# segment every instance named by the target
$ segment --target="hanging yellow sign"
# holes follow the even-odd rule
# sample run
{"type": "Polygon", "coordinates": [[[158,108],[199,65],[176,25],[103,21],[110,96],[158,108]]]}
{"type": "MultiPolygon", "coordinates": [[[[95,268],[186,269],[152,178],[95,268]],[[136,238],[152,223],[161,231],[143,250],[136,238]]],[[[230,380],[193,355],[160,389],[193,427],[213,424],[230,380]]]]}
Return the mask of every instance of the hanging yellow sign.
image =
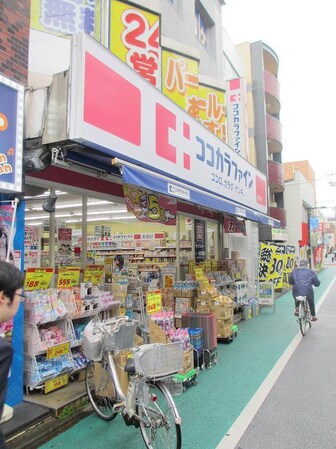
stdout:
{"type": "Polygon", "coordinates": [[[93,285],[97,285],[101,284],[103,280],[104,270],[104,266],[102,265],[86,265],[85,270],[83,282],[92,282],[93,285]]]}
{"type": "Polygon", "coordinates": [[[204,276],[203,270],[201,268],[195,267],[194,269],[195,277],[197,281],[203,280],[204,276]]]}
{"type": "Polygon", "coordinates": [[[153,291],[150,291],[146,293],[147,312],[148,314],[152,314],[161,311],[162,307],[162,298],[161,291],[157,290],[153,291]]]}
{"type": "Polygon", "coordinates": [[[48,348],[47,353],[47,357],[45,358],[49,359],[47,360],[62,356],[69,353],[70,347],[70,342],[66,342],[48,348]]]}
{"type": "Polygon", "coordinates": [[[65,374],[63,375],[47,381],[45,382],[45,386],[44,390],[45,394],[50,393],[50,392],[62,387],[68,384],[68,376],[69,375],[65,374]]]}
{"type": "Polygon", "coordinates": [[[60,267],[58,271],[58,275],[57,288],[68,288],[72,287],[80,285],[79,284],[80,267],[60,267]]]}
{"type": "Polygon", "coordinates": [[[26,271],[24,288],[26,291],[30,291],[42,289],[46,289],[49,287],[50,283],[53,273],[53,268],[28,268],[26,271]]]}

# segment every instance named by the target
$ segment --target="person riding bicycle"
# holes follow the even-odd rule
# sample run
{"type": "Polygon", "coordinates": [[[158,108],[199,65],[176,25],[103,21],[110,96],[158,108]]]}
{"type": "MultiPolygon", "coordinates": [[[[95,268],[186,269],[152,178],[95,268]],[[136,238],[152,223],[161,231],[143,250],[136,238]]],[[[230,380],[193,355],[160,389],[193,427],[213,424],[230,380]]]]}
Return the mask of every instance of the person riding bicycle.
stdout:
{"type": "Polygon", "coordinates": [[[296,309],[295,310],[294,315],[298,316],[299,312],[298,306],[298,302],[296,301],[296,297],[301,296],[305,296],[309,304],[311,314],[312,318],[311,321],[318,321],[315,313],[314,294],[313,286],[318,287],[321,282],[314,271],[309,268],[307,260],[301,260],[298,268],[295,268],[293,272],[289,276],[289,284],[293,285],[292,292],[295,302],[296,309]]]}

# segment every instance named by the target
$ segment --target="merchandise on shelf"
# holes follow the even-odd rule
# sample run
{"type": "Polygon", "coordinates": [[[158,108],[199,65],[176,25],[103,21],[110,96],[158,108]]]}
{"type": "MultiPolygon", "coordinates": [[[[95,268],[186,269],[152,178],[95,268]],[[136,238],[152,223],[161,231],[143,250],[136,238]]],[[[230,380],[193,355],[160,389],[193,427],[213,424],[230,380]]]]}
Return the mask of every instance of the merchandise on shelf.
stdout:
{"type": "Polygon", "coordinates": [[[27,298],[25,302],[25,321],[35,324],[40,324],[55,321],[66,316],[68,311],[60,296],[59,291],[52,289],[48,289],[46,290],[41,290],[29,292],[26,292],[27,298]]]}
{"type": "Polygon", "coordinates": [[[68,342],[73,345],[76,339],[71,319],[63,319],[56,322],[46,324],[38,325],[31,323],[25,323],[24,336],[24,343],[25,353],[32,355],[36,355],[40,353],[45,352],[51,347],[66,342],[68,342]]]}
{"type": "Polygon", "coordinates": [[[64,373],[69,373],[74,370],[74,365],[72,357],[70,353],[51,359],[47,359],[46,356],[39,355],[35,357],[25,356],[24,369],[25,385],[31,388],[34,388],[42,384],[46,381],[54,378],[64,373]]]}
{"type": "Polygon", "coordinates": [[[72,353],[73,360],[74,364],[74,368],[75,370],[79,370],[86,367],[87,363],[87,360],[83,352],[81,351],[77,351],[72,353]]]}

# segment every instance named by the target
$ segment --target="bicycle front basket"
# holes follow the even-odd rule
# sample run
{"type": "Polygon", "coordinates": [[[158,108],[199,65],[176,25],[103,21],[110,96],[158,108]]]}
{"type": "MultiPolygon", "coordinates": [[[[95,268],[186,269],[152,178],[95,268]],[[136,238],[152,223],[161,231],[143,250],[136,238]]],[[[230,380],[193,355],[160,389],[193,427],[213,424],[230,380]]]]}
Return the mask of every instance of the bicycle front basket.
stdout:
{"type": "Polygon", "coordinates": [[[144,375],[149,378],[155,378],[168,376],[176,373],[182,370],[183,360],[183,342],[177,342],[173,343],[165,344],[156,343],[143,345],[136,349],[133,354],[134,358],[136,372],[144,375]]]}
{"type": "Polygon", "coordinates": [[[137,321],[129,321],[122,324],[116,332],[112,331],[107,333],[104,337],[104,348],[108,351],[117,351],[134,347],[134,342],[135,334],[137,326],[137,321]]]}

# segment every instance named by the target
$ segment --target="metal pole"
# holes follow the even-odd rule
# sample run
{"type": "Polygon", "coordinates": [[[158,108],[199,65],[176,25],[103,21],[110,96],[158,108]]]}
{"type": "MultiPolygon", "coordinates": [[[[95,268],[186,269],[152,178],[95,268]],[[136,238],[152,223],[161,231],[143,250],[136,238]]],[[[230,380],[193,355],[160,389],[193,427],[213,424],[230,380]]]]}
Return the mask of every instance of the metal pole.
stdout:
{"type": "Polygon", "coordinates": [[[313,250],[311,242],[311,212],[312,208],[308,208],[307,210],[308,214],[308,239],[310,251],[310,267],[313,271],[314,269],[314,257],[313,250]]]}

